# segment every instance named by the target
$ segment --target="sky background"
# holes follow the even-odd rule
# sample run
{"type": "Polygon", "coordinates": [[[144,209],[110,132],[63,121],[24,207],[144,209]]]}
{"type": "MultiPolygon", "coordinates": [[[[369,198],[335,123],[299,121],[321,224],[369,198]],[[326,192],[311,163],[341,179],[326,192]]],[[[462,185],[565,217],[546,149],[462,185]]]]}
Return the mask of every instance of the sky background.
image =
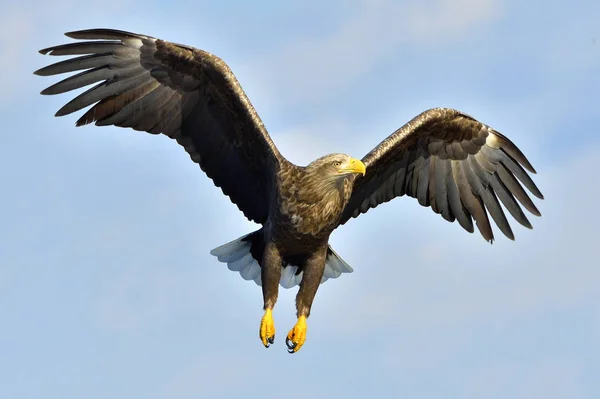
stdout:
{"type": "Polygon", "coordinates": [[[0,150],[0,388],[1,398],[318,398],[322,397],[495,398],[600,398],[600,332],[599,189],[600,3],[596,1],[421,0],[269,1],[159,1],[107,0],[85,6],[74,0],[8,2],[0,0],[0,117],[3,123],[0,150]],[[292,357],[285,351],[284,336],[295,323],[294,290],[282,290],[274,314],[277,331],[276,344],[266,350],[257,338],[263,298],[259,287],[240,278],[209,254],[209,250],[255,229],[172,140],[122,128],[73,127],[78,116],[52,117],[74,94],[46,97],[37,94],[58,79],[36,77],[31,72],[58,59],[40,56],[36,50],[70,41],[63,32],[98,27],[124,29],[206,49],[223,58],[232,68],[281,151],[293,162],[304,164],[329,152],[346,152],[358,158],[419,112],[438,105],[465,111],[513,139],[539,172],[534,178],[547,200],[535,201],[544,217],[531,217],[534,231],[514,223],[515,243],[498,234],[494,246],[448,222],[410,198],[399,198],[349,222],[330,237],[333,247],[356,271],[321,286],[315,301],[304,348],[292,357]]]}

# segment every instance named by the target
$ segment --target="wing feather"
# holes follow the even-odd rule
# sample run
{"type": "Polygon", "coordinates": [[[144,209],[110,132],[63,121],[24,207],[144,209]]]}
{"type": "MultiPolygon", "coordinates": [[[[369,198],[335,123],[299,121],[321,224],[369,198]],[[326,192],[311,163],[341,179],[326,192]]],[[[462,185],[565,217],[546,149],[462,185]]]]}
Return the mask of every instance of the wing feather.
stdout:
{"type": "MultiPolygon", "coordinates": [[[[394,192],[395,196],[401,196],[405,194],[405,184],[407,167],[409,162],[410,155],[409,151],[403,154],[403,155],[398,165],[398,170],[396,174],[396,177],[394,181],[394,192]]],[[[390,200],[394,198],[393,196],[390,200]]]]}
{"type": "Polygon", "coordinates": [[[461,198],[457,178],[454,172],[456,170],[451,164],[455,161],[446,160],[450,166],[448,169],[446,179],[451,209],[459,223],[464,229],[471,233],[474,232],[473,220],[471,214],[467,211],[466,207],[461,198]]]}
{"type": "Polygon", "coordinates": [[[439,212],[445,220],[452,222],[455,220],[455,215],[452,211],[449,200],[449,193],[447,183],[446,181],[450,172],[450,160],[443,160],[432,156],[431,158],[432,162],[435,161],[435,170],[432,178],[435,182],[435,197],[439,212]]]}
{"type": "Polygon", "coordinates": [[[464,205],[475,221],[478,228],[481,234],[487,241],[491,241],[493,238],[493,234],[487,213],[479,193],[480,191],[480,186],[473,188],[472,184],[474,179],[471,171],[467,169],[469,166],[456,160],[452,161],[460,197],[464,205]]]}
{"type": "Polygon", "coordinates": [[[151,104],[160,109],[164,109],[165,104],[176,95],[169,88],[162,86],[158,81],[153,81],[152,84],[136,93],[127,104],[116,110],[117,106],[114,101],[114,97],[105,99],[107,105],[101,106],[102,101],[96,107],[96,115],[90,115],[92,120],[97,120],[96,125],[101,126],[105,126],[114,125],[122,127],[131,127],[126,123],[141,113],[145,114],[145,110],[152,109],[151,104]]]}
{"type": "Polygon", "coordinates": [[[432,209],[435,213],[440,214],[441,212],[437,203],[436,182],[435,176],[436,176],[436,157],[429,157],[429,162],[430,178],[428,178],[428,200],[432,209]]]}
{"type": "Polygon", "coordinates": [[[419,203],[423,206],[430,206],[429,193],[429,183],[431,166],[431,162],[428,156],[427,158],[422,157],[419,159],[421,160],[419,168],[418,182],[417,189],[417,198],[419,203]]]}
{"type": "Polygon", "coordinates": [[[519,201],[528,211],[537,216],[541,216],[541,214],[531,199],[517,180],[510,172],[505,165],[502,164],[498,166],[497,172],[498,176],[502,183],[508,188],[510,193],[514,195],[519,201]]]}
{"type": "Polygon", "coordinates": [[[499,179],[498,175],[494,175],[491,181],[491,187],[501,201],[505,207],[513,217],[516,220],[522,225],[530,229],[533,228],[531,224],[524,213],[521,208],[516,201],[513,195],[499,179]]]}
{"type": "Polygon", "coordinates": [[[149,71],[145,71],[143,74],[138,76],[105,82],[99,84],[79,95],[62,107],[56,114],[56,116],[64,116],[80,110],[101,100],[108,97],[130,92],[130,91],[148,84],[151,78],[149,71]]]}

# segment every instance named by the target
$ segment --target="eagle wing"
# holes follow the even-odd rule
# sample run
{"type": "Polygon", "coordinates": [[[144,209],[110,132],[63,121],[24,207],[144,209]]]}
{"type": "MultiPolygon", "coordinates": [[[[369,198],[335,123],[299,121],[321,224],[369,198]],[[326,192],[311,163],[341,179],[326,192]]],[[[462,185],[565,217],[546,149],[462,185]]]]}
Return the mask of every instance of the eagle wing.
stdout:
{"type": "Polygon", "coordinates": [[[55,116],[63,116],[94,104],[76,123],[77,126],[94,123],[98,126],[111,125],[130,128],[154,134],[164,134],[177,141],[208,176],[250,220],[263,224],[268,214],[268,193],[271,178],[285,160],[279,153],[256,112],[228,65],[219,58],[205,51],[143,35],[122,31],[103,29],[94,29],[65,33],[68,37],[93,41],[78,42],[42,49],[39,53],[51,55],[81,55],[76,57],[41,68],[34,74],[46,76],[84,70],[43,90],[41,94],[59,94],[95,83],[100,83],[71,100],[57,112],[55,116]]]}
{"type": "Polygon", "coordinates": [[[357,178],[349,203],[344,210],[340,224],[396,197],[407,195],[417,199],[422,206],[427,206],[450,222],[457,220],[464,229],[470,232],[474,232],[473,219],[483,237],[488,241],[493,241],[494,237],[488,213],[499,228],[509,239],[514,239],[514,235],[501,206],[500,201],[519,224],[532,228],[520,205],[536,216],[541,214],[525,191],[523,185],[538,198],[544,198],[527,172],[535,173],[534,169],[520,150],[507,138],[490,127],[459,111],[445,108],[434,108],[420,114],[388,137],[363,158],[366,168],[366,176],[357,178]]]}

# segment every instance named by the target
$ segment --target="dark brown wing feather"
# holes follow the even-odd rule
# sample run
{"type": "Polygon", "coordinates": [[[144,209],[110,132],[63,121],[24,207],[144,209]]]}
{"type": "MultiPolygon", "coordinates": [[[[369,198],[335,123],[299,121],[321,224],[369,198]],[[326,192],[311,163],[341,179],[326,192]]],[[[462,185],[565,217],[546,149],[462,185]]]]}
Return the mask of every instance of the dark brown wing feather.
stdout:
{"type": "Polygon", "coordinates": [[[84,70],[43,90],[41,94],[59,94],[95,83],[100,83],[73,99],[57,112],[55,116],[63,116],[94,104],[77,122],[77,126],[94,123],[99,126],[113,125],[158,134],[162,133],[176,140],[189,154],[191,158],[238,207],[249,219],[261,224],[266,220],[268,212],[268,193],[273,174],[277,173],[281,162],[287,162],[280,155],[261,121],[229,67],[219,58],[207,52],[187,46],[175,44],[148,36],[115,30],[96,29],[66,33],[71,38],[96,41],[77,42],[40,50],[43,55],[82,55],[39,69],[35,74],[45,76],[84,70]]]}
{"type": "Polygon", "coordinates": [[[521,225],[532,228],[519,203],[534,215],[541,215],[521,185],[542,200],[542,195],[526,171],[536,172],[519,149],[506,137],[468,115],[452,109],[438,108],[423,112],[391,135],[363,158],[367,171],[365,176],[357,178],[351,198],[343,213],[340,224],[344,224],[350,219],[396,197],[406,194],[417,199],[422,206],[431,206],[432,210],[451,222],[457,220],[463,228],[470,232],[474,232],[473,219],[483,237],[490,242],[494,239],[489,216],[509,239],[515,239],[512,230],[500,204],[500,202],[521,225]]]}

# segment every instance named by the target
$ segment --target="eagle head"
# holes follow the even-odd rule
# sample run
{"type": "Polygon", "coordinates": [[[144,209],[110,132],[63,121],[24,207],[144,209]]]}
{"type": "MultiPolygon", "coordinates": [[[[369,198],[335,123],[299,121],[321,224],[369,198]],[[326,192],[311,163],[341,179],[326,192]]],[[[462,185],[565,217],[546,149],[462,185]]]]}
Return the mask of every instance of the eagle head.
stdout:
{"type": "Polygon", "coordinates": [[[366,166],[361,160],[353,158],[346,154],[337,153],[335,154],[330,154],[317,159],[311,163],[306,168],[307,172],[320,176],[325,180],[333,180],[359,174],[364,175],[366,171],[366,166]]]}

